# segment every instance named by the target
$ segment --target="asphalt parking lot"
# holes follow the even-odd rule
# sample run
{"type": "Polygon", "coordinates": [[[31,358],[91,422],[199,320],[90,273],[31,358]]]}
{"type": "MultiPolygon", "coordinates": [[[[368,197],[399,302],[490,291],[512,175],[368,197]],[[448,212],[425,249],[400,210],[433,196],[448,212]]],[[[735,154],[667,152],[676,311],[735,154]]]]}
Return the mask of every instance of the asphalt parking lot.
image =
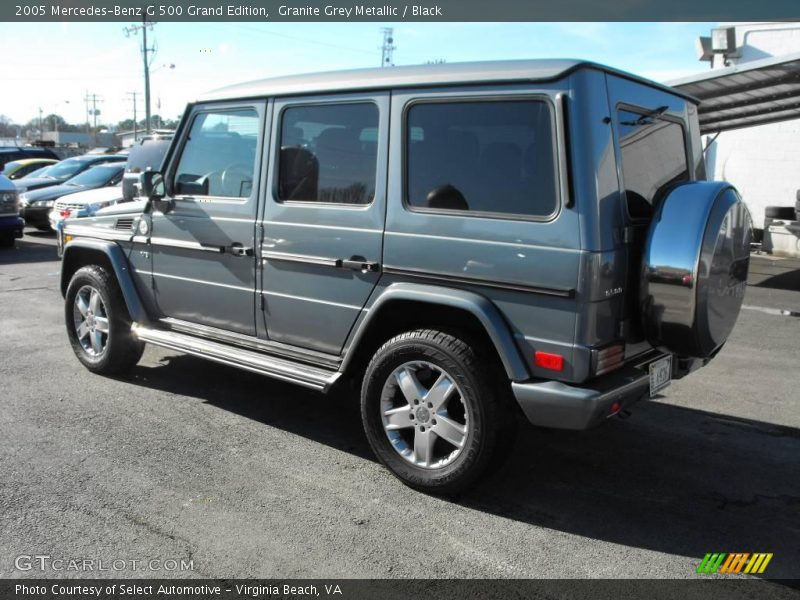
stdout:
{"type": "MultiPolygon", "coordinates": [[[[16,249],[0,253],[0,577],[34,577],[44,573],[14,569],[16,556],[42,554],[65,559],[192,560],[192,570],[152,572],[128,569],[94,576],[228,577],[581,578],[585,577],[694,578],[696,566],[706,552],[774,552],[765,577],[800,578],[800,351],[800,280],[800,263],[755,257],[744,309],[729,343],[709,367],[671,386],[662,398],[639,405],[631,417],[588,432],[560,432],[524,427],[507,466],[457,503],[420,494],[403,486],[374,460],[361,430],[356,400],[344,394],[330,397],[162,349],[150,348],[128,378],[110,379],[90,374],[74,358],[64,333],[54,238],[29,229],[16,249]]],[[[44,576],[86,576],[91,574],[48,570],[44,576]]]]}

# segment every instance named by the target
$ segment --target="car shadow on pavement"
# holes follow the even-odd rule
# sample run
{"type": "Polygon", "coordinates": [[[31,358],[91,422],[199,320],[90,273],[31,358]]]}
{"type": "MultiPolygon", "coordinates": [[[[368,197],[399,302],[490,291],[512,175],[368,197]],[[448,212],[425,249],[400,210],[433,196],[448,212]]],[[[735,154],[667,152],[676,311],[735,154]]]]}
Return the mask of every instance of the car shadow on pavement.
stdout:
{"type": "Polygon", "coordinates": [[[158,367],[135,366],[126,379],[153,389],[194,397],[220,408],[242,416],[316,441],[365,459],[374,460],[361,426],[359,406],[355,396],[351,396],[343,390],[325,395],[315,391],[202,359],[184,355],[164,357],[158,367]]]}
{"type": "MultiPolygon", "coordinates": [[[[600,428],[582,432],[547,430],[523,425],[511,456],[503,468],[457,501],[466,507],[537,526],[616,544],[700,559],[708,552],[769,552],[775,554],[763,578],[800,578],[800,430],[742,418],[674,406],[656,401],[640,404],[630,419],[613,419],[600,428]]],[[[375,461],[361,429],[357,394],[343,390],[328,396],[246,372],[180,355],[165,358],[158,367],[136,366],[131,375],[136,384],[197,398],[220,408],[349,453],[375,461]]],[[[692,574],[675,573],[676,578],[692,574]]]]}
{"type": "Polygon", "coordinates": [[[748,277],[748,285],[759,287],[792,291],[800,291],[800,259],[786,258],[778,260],[765,258],[760,256],[753,256],[750,265],[748,277]]]}
{"type": "Polygon", "coordinates": [[[25,263],[44,262],[58,260],[57,246],[53,243],[54,236],[52,233],[38,232],[30,232],[26,231],[23,239],[17,239],[14,248],[0,249],[0,264],[25,263]]]}

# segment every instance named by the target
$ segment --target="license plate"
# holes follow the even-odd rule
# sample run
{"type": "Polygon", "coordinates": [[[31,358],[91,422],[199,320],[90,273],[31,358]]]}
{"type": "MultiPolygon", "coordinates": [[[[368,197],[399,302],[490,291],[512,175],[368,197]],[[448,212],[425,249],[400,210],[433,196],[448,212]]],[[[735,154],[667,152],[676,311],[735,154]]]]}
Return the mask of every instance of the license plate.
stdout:
{"type": "Polygon", "coordinates": [[[650,363],[649,368],[650,397],[654,397],[661,390],[666,387],[671,383],[672,359],[671,355],[650,363]]]}

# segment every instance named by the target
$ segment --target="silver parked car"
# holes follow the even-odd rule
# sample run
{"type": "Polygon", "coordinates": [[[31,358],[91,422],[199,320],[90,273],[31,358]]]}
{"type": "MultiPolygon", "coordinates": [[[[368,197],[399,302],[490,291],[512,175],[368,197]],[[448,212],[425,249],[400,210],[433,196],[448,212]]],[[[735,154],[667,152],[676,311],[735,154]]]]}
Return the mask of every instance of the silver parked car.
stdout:
{"type": "Polygon", "coordinates": [[[80,362],[101,374],[121,372],[137,362],[147,342],[326,392],[347,381],[359,387],[363,427],[376,456],[405,483],[427,492],[450,494],[466,489],[509,449],[520,415],[536,425],[577,430],[597,425],[709,362],[722,348],[738,317],[748,270],[751,220],[735,188],[724,182],[706,182],[695,101],[673,89],[593,63],[570,59],[409,67],[322,74],[252,82],[215,91],[189,105],[161,169],[142,176],[147,202],[125,213],[122,203],[109,213],[65,223],[61,287],[66,299],[66,332],[80,362]]]}

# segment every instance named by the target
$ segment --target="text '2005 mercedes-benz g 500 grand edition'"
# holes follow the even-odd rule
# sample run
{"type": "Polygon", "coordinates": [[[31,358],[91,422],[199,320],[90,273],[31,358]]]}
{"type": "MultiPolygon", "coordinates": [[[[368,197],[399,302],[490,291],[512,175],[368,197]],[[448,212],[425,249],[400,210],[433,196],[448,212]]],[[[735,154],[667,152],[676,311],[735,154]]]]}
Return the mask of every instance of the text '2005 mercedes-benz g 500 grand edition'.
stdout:
{"type": "Polygon", "coordinates": [[[64,223],[61,284],[68,336],[79,360],[94,373],[116,373],[135,365],[146,342],[326,392],[348,380],[359,386],[363,428],[376,455],[401,481],[426,492],[453,494],[469,486],[508,449],[519,417],[549,428],[582,429],[598,424],[713,359],[730,335],[741,306],[749,264],[750,217],[734,187],[724,182],[706,182],[695,100],[672,89],[591,62],[546,60],[408,67],[317,74],[251,82],[215,91],[189,105],[161,168],[143,175],[142,188],[148,200],[64,223]]]}

